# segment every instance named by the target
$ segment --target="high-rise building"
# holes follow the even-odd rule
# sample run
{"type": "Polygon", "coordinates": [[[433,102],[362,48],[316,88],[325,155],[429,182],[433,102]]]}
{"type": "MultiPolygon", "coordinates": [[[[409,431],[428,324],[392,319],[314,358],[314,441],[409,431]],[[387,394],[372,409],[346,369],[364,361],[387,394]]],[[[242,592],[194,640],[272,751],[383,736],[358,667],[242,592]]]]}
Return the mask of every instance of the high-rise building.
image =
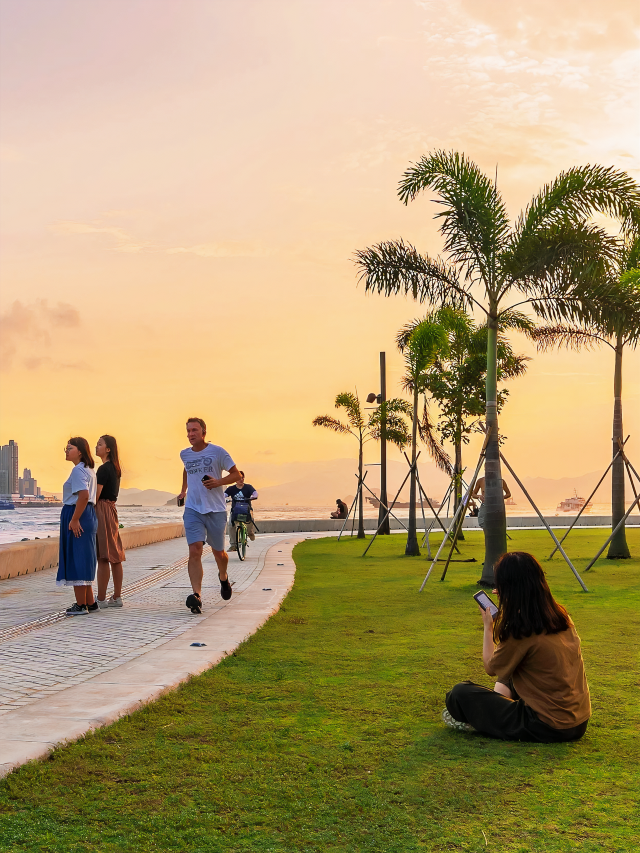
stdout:
{"type": "Polygon", "coordinates": [[[8,482],[8,472],[4,470],[0,470],[0,495],[10,495],[9,489],[8,482]]]}
{"type": "Polygon", "coordinates": [[[0,447],[0,471],[6,471],[8,482],[8,493],[17,494],[19,490],[18,461],[18,445],[14,440],[10,440],[8,444],[0,447]]]}
{"type": "Polygon", "coordinates": [[[21,497],[26,496],[34,496],[38,494],[37,481],[31,476],[31,470],[25,468],[23,472],[23,477],[19,479],[19,493],[21,497]]]}

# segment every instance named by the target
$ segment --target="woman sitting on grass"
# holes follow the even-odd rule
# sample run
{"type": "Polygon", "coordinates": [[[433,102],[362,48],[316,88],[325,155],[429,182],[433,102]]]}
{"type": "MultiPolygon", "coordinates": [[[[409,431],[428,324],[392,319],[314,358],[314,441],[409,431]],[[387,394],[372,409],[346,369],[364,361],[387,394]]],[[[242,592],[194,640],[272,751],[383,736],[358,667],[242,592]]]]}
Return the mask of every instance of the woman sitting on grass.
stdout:
{"type": "Polygon", "coordinates": [[[496,592],[499,597],[499,609],[494,622],[489,609],[482,611],[484,625],[483,658],[485,672],[497,679],[494,691],[468,681],[459,683],[447,694],[442,719],[448,726],[465,731],[476,731],[500,739],[545,742],[577,740],[585,733],[591,712],[590,699],[578,635],[566,610],[554,600],[541,567],[532,555],[522,552],[504,554],[495,565],[496,592]]]}

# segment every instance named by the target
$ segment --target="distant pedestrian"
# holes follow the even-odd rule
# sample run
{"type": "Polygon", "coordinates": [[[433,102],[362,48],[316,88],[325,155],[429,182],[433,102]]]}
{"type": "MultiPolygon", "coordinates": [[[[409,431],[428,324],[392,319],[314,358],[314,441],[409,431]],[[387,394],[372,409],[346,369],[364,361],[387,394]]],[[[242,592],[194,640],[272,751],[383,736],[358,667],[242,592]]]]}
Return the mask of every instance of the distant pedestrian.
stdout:
{"type": "Polygon", "coordinates": [[[102,609],[109,607],[122,607],[123,563],[126,559],[119,532],[119,522],[116,504],[120,487],[121,469],[116,438],[109,435],[102,435],[98,441],[96,447],[96,454],[103,462],[96,472],[97,486],[97,497],[96,512],[98,521],[97,538],[97,550],[98,564],[97,575],[98,587],[97,604],[102,609]],[[113,593],[107,601],[106,596],[110,575],[113,580],[113,593]]]}
{"type": "Polygon", "coordinates": [[[186,605],[195,615],[202,611],[201,591],[203,575],[202,556],[205,541],[211,546],[218,570],[221,587],[221,597],[225,600],[231,599],[232,589],[227,575],[228,555],[225,550],[226,506],[223,486],[236,482],[242,476],[227,451],[206,441],[206,425],[203,419],[194,417],[188,419],[186,424],[188,440],[191,446],[181,451],[180,456],[184,467],[182,489],[178,497],[178,506],[186,501],[183,519],[189,551],[188,571],[193,591],[186,599],[186,605]],[[228,471],[227,476],[222,476],[222,471],[228,471]]]}
{"type": "Polygon", "coordinates": [[[63,503],[60,526],[59,561],[56,586],[73,586],[76,602],[65,613],[69,616],[83,615],[100,610],[94,600],[92,584],[95,579],[97,558],[96,544],[97,519],[95,510],[96,496],[96,476],[94,470],[94,463],[87,440],[81,437],[69,438],[65,451],[66,460],[72,462],[74,466],[69,477],[63,486],[63,503]]]}
{"type": "Polygon", "coordinates": [[[346,503],[340,499],[336,500],[337,507],[336,511],[335,511],[330,514],[331,518],[336,519],[343,519],[347,517],[348,513],[348,508],[346,503]]]}

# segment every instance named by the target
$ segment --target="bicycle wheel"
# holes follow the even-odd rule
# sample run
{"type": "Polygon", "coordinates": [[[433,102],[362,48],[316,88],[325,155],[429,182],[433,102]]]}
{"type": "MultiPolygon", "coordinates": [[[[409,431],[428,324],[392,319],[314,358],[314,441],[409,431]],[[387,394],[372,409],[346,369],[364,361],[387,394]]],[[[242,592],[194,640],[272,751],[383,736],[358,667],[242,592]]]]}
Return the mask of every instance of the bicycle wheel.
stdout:
{"type": "Polygon", "coordinates": [[[239,521],[236,526],[236,544],[238,556],[241,561],[244,561],[246,553],[247,541],[246,525],[239,521]]]}

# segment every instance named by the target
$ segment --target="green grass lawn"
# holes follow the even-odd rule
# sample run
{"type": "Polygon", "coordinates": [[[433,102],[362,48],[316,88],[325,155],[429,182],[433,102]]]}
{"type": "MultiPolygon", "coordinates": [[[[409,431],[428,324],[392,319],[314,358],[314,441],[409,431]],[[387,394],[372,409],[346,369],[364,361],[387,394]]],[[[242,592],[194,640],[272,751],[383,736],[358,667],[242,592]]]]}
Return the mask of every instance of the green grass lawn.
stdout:
{"type": "MultiPolygon", "coordinates": [[[[432,577],[421,595],[417,591],[428,564],[424,559],[403,557],[403,536],[378,539],[365,560],[362,541],[309,540],[295,548],[296,584],[277,615],[223,663],[146,708],[14,772],[0,783],[0,849],[15,851],[185,851],[273,851],[383,851],[387,853],[418,851],[636,851],[640,845],[640,758],[637,653],[640,628],[640,559],[616,562],[602,560],[584,577],[590,592],[584,594],[561,557],[543,563],[555,596],[569,609],[581,636],[594,713],[585,737],[577,743],[550,745],[503,742],[450,730],[439,721],[446,689],[466,677],[491,686],[481,664],[482,629],[478,608],[472,600],[481,564],[453,563],[444,584],[432,577]]],[[[568,549],[580,570],[605,538],[600,530],[572,533],[568,549]]],[[[529,550],[541,559],[552,550],[545,532],[515,532],[509,548],[529,550]]],[[[482,558],[482,535],[472,532],[462,546],[463,556],[482,558]]],[[[634,555],[640,554],[640,530],[631,530],[628,538],[634,555]]]]}

